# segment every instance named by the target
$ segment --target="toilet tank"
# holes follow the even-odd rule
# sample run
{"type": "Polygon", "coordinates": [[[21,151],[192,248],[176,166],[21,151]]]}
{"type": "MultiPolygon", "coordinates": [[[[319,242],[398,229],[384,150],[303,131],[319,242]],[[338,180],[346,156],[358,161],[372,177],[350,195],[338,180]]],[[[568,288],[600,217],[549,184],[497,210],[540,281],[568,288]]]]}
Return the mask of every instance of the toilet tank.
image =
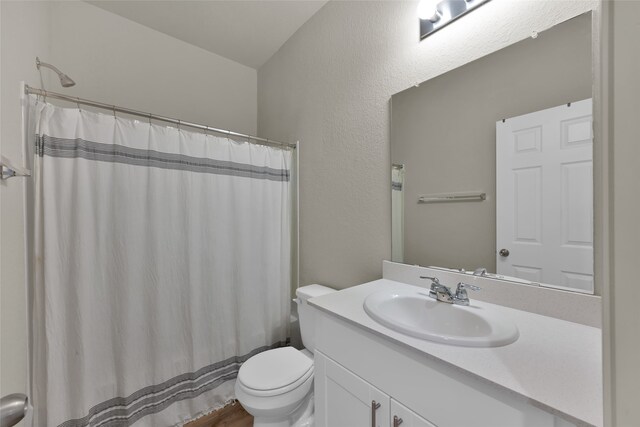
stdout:
{"type": "Polygon", "coordinates": [[[307,300],[311,298],[330,293],[335,292],[335,290],[318,284],[311,285],[300,287],[296,290],[296,301],[298,308],[298,312],[302,341],[305,348],[313,353],[315,349],[314,309],[308,306],[307,300]]]}

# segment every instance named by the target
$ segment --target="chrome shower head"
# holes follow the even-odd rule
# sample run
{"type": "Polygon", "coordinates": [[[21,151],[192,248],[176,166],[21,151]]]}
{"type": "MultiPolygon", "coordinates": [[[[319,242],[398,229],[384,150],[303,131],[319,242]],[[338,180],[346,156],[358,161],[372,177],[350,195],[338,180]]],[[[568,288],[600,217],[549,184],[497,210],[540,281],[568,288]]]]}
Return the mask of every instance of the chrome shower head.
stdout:
{"type": "Polygon", "coordinates": [[[36,66],[39,71],[41,67],[45,67],[50,69],[57,73],[59,77],[61,85],[64,87],[70,87],[75,85],[75,82],[67,75],[63,73],[53,65],[46,63],[40,61],[38,57],[36,57],[36,66]]]}
{"type": "Polygon", "coordinates": [[[75,83],[70,77],[63,73],[59,75],[60,78],[60,82],[63,87],[70,87],[75,85],[75,83]]]}

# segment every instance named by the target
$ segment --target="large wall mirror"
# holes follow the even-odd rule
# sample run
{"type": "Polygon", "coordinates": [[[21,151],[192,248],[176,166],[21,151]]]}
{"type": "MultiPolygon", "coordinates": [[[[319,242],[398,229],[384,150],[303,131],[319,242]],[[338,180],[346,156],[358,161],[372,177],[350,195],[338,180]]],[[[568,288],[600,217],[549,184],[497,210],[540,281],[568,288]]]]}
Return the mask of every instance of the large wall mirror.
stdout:
{"type": "Polygon", "coordinates": [[[397,94],[392,97],[391,151],[392,259],[398,262],[460,270],[531,285],[547,286],[587,293],[594,293],[593,266],[593,188],[592,76],[591,13],[587,13],[397,94]]]}

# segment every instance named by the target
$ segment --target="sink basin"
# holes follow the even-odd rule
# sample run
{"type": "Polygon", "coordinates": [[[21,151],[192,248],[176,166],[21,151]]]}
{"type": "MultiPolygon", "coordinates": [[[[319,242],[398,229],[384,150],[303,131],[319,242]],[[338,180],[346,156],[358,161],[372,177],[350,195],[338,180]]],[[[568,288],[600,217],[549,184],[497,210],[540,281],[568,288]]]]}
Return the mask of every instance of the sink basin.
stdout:
{"type": "Polygon", "coordinates": [[[428,290],[418,288],[414,290],[407,290],[395,291],[387,290],[374,293],[365,298],[364,310],[375,321],[393,330],[410,336],[446,344],[473,347],[496,347],[510,344],[518,340],[519,334],[517,326],[510,320],[483,304],[474,304],[467,306],[460,306],[436,301],[428,296],[428,290]]]}

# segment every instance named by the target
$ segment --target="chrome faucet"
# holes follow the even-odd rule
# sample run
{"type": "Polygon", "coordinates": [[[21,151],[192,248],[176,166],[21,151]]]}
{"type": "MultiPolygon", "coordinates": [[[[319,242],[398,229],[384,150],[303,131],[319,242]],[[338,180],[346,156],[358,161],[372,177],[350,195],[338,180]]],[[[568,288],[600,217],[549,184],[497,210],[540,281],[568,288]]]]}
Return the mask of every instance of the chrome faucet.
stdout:
{"type": "Polygon", "coordinates": [[[482,267],[475,269],[473,273],[474,276],[481,276],[483,277],[488,275],[488,272],[486,268],[482,267]]]}
{"type": "Polygon", "coordinates": [[[453,303],[454,299],[454,295],[452,293],[450,288],[440,283],[439,279],[436,277],[420,276],[421,279],[428,279],[432,281],[429,294],[430,297],[442,302],[453,303]]]}
{"type": "Polygon", "coordinates": [[[468,299],[467,289],[472,289],[470,290],[477,291],[481,289],[481,288],[477,286],[468,284],[461,282],[459,282],[457,286],[455,295],[454,296],[454,304],[468,306],[470,302],[469,297],[468,299]]]}
{"type": "Polygon", "coordinates": [[[476,291],[480,290],[481,288],[477,286],[459,282],[456,288],[455,295],[450,288],[442,284],[437,277],[420,276],[421,279],[428,279],[432,281],[430,289],[429,296],[441,302],[452,304],[467,306],[469,305],[469,300],[467,292],[467,288],[476,291]]]}

